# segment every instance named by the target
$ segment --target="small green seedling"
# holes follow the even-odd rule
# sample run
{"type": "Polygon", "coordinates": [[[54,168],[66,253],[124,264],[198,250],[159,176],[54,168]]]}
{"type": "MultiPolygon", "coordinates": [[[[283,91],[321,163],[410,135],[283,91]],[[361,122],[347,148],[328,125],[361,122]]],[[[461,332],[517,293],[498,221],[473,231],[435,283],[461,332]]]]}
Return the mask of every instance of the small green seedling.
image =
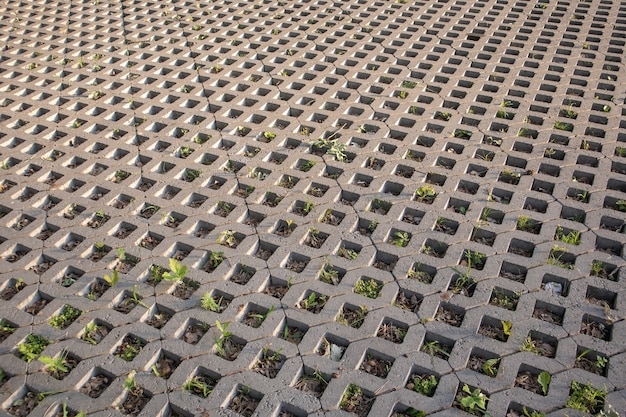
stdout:
{"type": "Polygon", "coordinates": [[[221,312],[222,308],[221,304],[224,297],[221,297],[216,301],[207,290],[201,299],[201,307],[206,310],[218,313],[221,312]]]}
{"type": "Polygon", "coordinates": [[[209,259],[209,265],[214,269],[218,267],[223,261],[224,259],[223,252],[219,251],[220,252],[211,252],[209,259]]]}
{"type": "Polygon", "coordinates": [[[501,358],[493,358],[485,361],[482,368],[483,372],[487,375],[493,377],[497,376],[498,370],[498,366],[500,359],[501,358]]]}
{"type": "Polygon", "coordinates": [[[413,390],[423,395],[429,396],[433,395],[437,387],[438,383],[437,378],[433,375],[424,375],[416,377],[412,379],[413,386],[413,390]]]}
{"type": "Polygon", "coordinates": [[[188,380],[182,387],[183,390],[191,392],[196,392],[205,398],[213,391],[212,387],[206,382],[200,379],[201,378],[197,376],[188,380]]]}
{"type": "Polygon", "coordinates": [[[377,298],[381,290],[382,290],[383,284],[379,283],[373,279],[366,280],[362,278],[356,282],[354,291],[359,294],[373,299],[377,298]]]}
{"type": "Polygon", "coordinates": [[[103,279],[108,283],[110,287],[115,287],[119,280],[119,275],[117,270],[113,269],[111,276],[110,276],[106,274],[105,273],[103,279]]]}
{"type": "Polygon", "coordinates": [[[594,388],[590,383],[583,385],[576,381],[572,381],[570,387],[570,395],[566,404],[566,407],[571,408],[585,412],[594,414],[598,412],[602,409],[608,392],[603,390],[594,388]]]}
{"type": "Polygon", "coordinates": [[[543,371],[539,374],[538,379],[538,381],[541,386],[542,391],[544,395],[547,395],[548,388],[551,380],[551,376],[548,372],[544,371],[543,371]]]}
{"type": "Polygon", "coordinates": [[[338,256],[346,258],[350,260],[355,260],[358,256],[358,252],[357,252],[353,250],[347,249],[345,247],[341,247],[338,251],[338,256]]]}
{"type": "Polygon", "coordinates": [[[187,270],[187,266],[183,265],[177,260],[174,258],[170,258],[169,263],[170,268],[172,272],[167,272],[163,273],[163,279],[170,281],[174,281],[178,282],[184,280],[187,270]]]}
{"type": "Polygon", "coordinates": [[[415,196],[417,201],[427,203],[432,203],[436,196],[436,193],[433,187],[429,185],[424,185],[420,187],[415,191],[415,196]]]}
{"type": "Polygon", "coordinates": [[[218,320],[216,320],[216,325],[220,333],[219,337],[215,338],[216,352],[217,350],[218,355],[223,357],[226,355],[225,348],[225,343],[232,337],[233,333],[228,331],[229,323],[222,323],[218,320]]]}
{"type": "Polygon", "coordinates": [[[268,310],[267,312],[263,314],[259,313],[250,313],[249,312],[248,317],[260,320],[259,327],[262,322],[264,322],[269,315],[270,313],[274,311],[275,307],[273,304],[268,310]]]}
{"type": "Polygon", "coordinates": [[[18,351],[22,359],[26,361],[26,362],[30,362],[37,358],[44,350],[48,345],[50,343],[48,339],[42,336],[38,336],[33,334],[29,334],[26,338],[25,342],[18,345],[18,351]]]}
{"type": "Polygon", "coordinates": [[[394,236],[389,242],[394,245],[400,247],[406,247],[410,241],[410,237],[409,233],[405,232],[398,231],[394,233],[394,236]]]}
{"type": "Polygon", "coordinates": [[[556,230],[555,237],[556,240],[559,240],[565,243],[575,245],[579,245],[581,240],[581,232],[573,230],[566,234],[561,226],[559,225],[556,230]]]}
{"type": "Polygon", "coordinates": [[[45,356],[39,356],[38,360],[44,364],[47,371],[53,373],[63,373],[68,372],[67,361],[68,352],[64,349],[59,355],[55,357],[45,356]]]}
{"type": "Polygon", "coordinates": [[[502,326],[504,335],[509,336],[512,334],[512,322],[508,320],[506,321],[501,321],[502,326]]]}
{"type": "Polygon", "coordinates": [[[477,388],[472,391],[467,384],[464,384],[462,390],[466,395],[463,396],[460,401],[461,405],[467,408],[471,412],[473,413],[475,408],[482,412],[486,411],[486,407],[488,399],[488,397],[477,388]]]}
{"type": "Polygon", "coordinates": [[[62,329],[66,327],[80,316],[82,312],[78,309],[66,303],[59,314],[49,318],[48,323],[53,327],[58,329],[62,329]]]}
{"type": "Polygon", "coordinates": [[[272,132],[267,131],[263,133],[264,138],[270,140],[270,141],[274,139],[276,136],[276,134],[272,132]]]}

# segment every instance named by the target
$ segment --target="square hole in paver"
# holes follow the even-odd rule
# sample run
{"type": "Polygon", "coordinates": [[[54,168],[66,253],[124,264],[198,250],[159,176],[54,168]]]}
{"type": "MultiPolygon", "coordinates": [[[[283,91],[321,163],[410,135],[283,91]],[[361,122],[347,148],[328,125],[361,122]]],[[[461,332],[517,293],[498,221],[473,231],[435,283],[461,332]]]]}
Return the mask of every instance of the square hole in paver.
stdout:
{"type": "Polygon", "coordinates": [[[383,353],[371,349],[367,349],[359,367],[360,370],[380,378],[386,378],[395,360],[394,358],[383,353]]]}
{"type": "Polygon", "coordinates": [[[535,249],[535,245],[530,242],[520,240],[515,238],[511,239],[508,250],[509,253],[513,253],[525,257],[532,257],[535,249]]]}
{"type": "Polygon", "coordinates": [[[573,367],[583,369],[594,374],[602,376],[606,376],[608,371],[609,359],[606,355],[588,348],[577,346],[576,357],[573,367]]]}
{"type": "Polygon", "coordinates": [[[465,310],[462,308],[452,304],[444,302],[442,302],[436,312],[434,318],[436,320],[450,325],[456,327],[460,327],[463,321],[465,314],[465,310]]]}
{"type": "Polygon", "coordinates": [[[243,416],[251,416],[257,408],[264,396],[261,392],[251,389],[250,387],[238,384],[233,391],[232,396],[228,405],[228,409],[243,416]]]}
{"type": "Polygon", "coordinates": [[[401,219],[404,222],[416,225],[419,225],[426,213],[423,211],[411,208],[404,208],[401,219]]]}
{"type": "Polygon", "coordinates": [[[278,337],[284,340],[288,341],[297,345],[301,342],[308,330],[309,326],[303,323],[287,318],[281,327],[278,337]]]}
{"type": "Polygon", "coordinates": [[[394,343],[398,344],[402,343],[405,337],[409,327],[407,324],[398,321],[390,318],[384,318],[381,323],[378,329],[377,333],[377,337],[385,339],[394,343]]]}
{"type": "Polygon", "coordinates": [[[565,308],[563,307],[548,303],[537,299],[533,312],[532,316],[546,322],[558,325],[562,325],[565,312],[565,308]]]}
{"type": "Polygon", "coordinates": [[[424,243],[421,248],[421,253],[422,253],[439,258],[443,258],[447,251],[449,246],[445,243],[431,239],[427,239],[424,243]]]}
{"type": "Polygon", "coordinates": [[[497,354],[475,347],[471,349],[471,352],[467,364],[467,368],[493,378],[496,377],[499,371],[500,362],[500,358],[497,354]]]}
{"type": "Polygon", "coordinates": [[[230,281],[240,285],[246,285],[250,280],[256,272],[256,269],[242,264],[237,264],[234,269],[233,274],[229,278],[230,281]]]}
{"type": "Polygon", "coordinates": [[[498,341],[505,342],[507,341],[511,333],[510,329],[511,323],[509,322],[505,322],[495,318],[487,316],[483,316],[481,323],[478,329],[477,333],[481,335],[498,341]]]}
{"type": "Polygon", "coordinates": [[[99,398],[102,394],[113,382],[116,379],[114,375],[100,368],[93,369],[89,378],[82,387],[78,388],[80,392],[92,398],[99,398]]]}
{"type": "Polygon", "coordinates": [[[190,394],[205,398],[211,393],[221,378],[220,374],[200,366],[187,381],[183,384],[182,389],[190,393],[190,394]]]}
{"type": "Polygon", "coordinates": [[[495,233],[479,227],[474,227],[472,233],[470,240],[479,243],[489,246],[493,246],[496,238],[496,234],[495,233]]]}
{"type": "Polygon", "coordinates": [[[503,308],[514,311],[518,305],[520,295],[519,294],[504,288],[494,287],[491,294],[489,302],[491,304],[503,308]]]}
{"type": "Polygon", "coordinates": [[[547,395],[549,387],[550,375],[546,372],[523,363],[519,367],[514,386],[519,387],[540,395],[547,395]],[[547,374],[547,379],[543,376],[547,374]]]}
{"type": "Polygon", "coordinates": [[[317,398],[321,397],[332,377],[329,375],[317,369],[304,366],[301,372],[298,380],[293,387],[307,394],[312,395],[317,398]]]}
{"type": "Polygon", "coordinates": [[[597,317],[587,314],[586,313],[582,319],[580,333],[602,340],[609,341],[612,339],[612,334],[613,324],[605,319],[597,317]]]}
{"type": "Polygon", "coordinates": [[[306,310],[314,314],[319,314],[328,301],[328,296],[311,290],[307,290],[304,294],[302,299],[297,303],[296,307],[306,310]]]}
{"type": "Polygon", "coordinates": [[[443,336],[438,334],[427,331],[423,342],[419,350],[428,354],[431,358],[436,357],[444,360],[448,360],[453,349],[455,344],[454,340],[443,336]]]}

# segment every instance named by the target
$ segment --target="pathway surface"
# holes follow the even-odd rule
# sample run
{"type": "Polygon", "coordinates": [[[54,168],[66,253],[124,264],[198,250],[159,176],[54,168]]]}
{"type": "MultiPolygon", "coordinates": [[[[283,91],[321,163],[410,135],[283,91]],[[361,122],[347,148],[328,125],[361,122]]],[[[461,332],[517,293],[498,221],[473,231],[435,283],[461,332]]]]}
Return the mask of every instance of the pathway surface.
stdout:
{"type": "Polygon", "coordinates": [[[410,416],[427,415],[576,416],[573,406],[596,414],[610,403],[623,415],[626,410],[626,336],[624,316],[626,177],[626,130],[625,83],[626,3],[618,1],[497,0],[399,1],[51,1],[3,1],[0,10],[0,272],[0,415],[54,416],[139,414],[146,416],[410,416]]]}

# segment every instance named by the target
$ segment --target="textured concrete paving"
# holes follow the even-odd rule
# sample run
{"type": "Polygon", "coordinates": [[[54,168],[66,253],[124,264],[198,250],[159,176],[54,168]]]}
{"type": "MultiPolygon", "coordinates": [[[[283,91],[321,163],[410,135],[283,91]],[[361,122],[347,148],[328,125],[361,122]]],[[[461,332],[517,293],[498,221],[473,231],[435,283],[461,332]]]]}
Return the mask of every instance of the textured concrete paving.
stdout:
{"type": "Polygon", "coordinates": [[[54,416],[139,414],[147,416],[407,416],[428,415],[575,416],[575,404],[595,414],[610,403],[624,416],[626,379],[624,315],[626,176],[625,66],[626,3],[617,1],[410,1],[107,1],[4,1],[0,10],[0,158],[1,162],[0,239],[0,415],[54,416]],[[576,402],[577,384],[596,390],[597,403],[576,402]],[[56,357],[61,367],[42,363],[56,357]],[[46,338],[35,347],[32,335],[46,338]]]}

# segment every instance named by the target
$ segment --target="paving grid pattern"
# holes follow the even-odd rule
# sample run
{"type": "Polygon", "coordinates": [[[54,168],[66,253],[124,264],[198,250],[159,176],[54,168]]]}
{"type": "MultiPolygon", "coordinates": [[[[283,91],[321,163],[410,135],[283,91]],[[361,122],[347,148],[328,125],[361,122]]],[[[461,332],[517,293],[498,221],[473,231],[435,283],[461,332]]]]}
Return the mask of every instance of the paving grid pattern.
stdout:
{"type": "Polygon", "coordinates": [[[606,1],[356,1],[73,2],[3,1],[0,26],[0,157],[2,164],[0,214],[1,365],[0,414],[8,416],[17,400],[54,389],[29,412],[33,416],[85,412],[106,414],[138,411],[122,405],[131,397],[123,382],[132,371],[148,402],[142,415],[235,415],[244,391],[258,401],[254,416],[347,416],[352,407],[340,400],[354,383],[368,400],[354,411],[371,417],[409,415],[411,407],[433,415],[467,415],[458,403],[464,385],[488,395],[487,411],[494,416],[521,415],[524,408],[563,416],[573,380],[609,391],[605,403],[626,409],[623,299],[626,192],[626,121],[623,56],[626,39],[626,3],[606,1]],[[57,381],[39,360],[29,361],[19,349],[30,333],[50,340],[43,356],[67,355],[75,369],[57,381]],[[225,324],[243,350],[227,360],[217,355],[217,321],[225,324]],[[170,257],[189,267],[183,284],[159,278],[171,269],[170,257]],[[439,383],[430,397],[416,392],[414,377],[433,374],[439,383]],[[51,323],[68,305],[80,311],[80,316],[54,328],[51,323]],[[190,381],[210,383],[209,396],[182,387],[190,381]],[[553,377],[545,394],[537,379],[544,370],[553,377]],[[113,288],[102,279],[116,269],[121,279],[113,288]],[[211,296],[221,306],[213,312],[200,306],[211,296]],[[100,383],[106,387],[95,399],[84,395],[100,383]],[[119,351],[131,338],[139,355],[119,351]],[[101,330],[84,336],[90,323],[101,330]],[[316,374],[328,382],[314,384],[316,374]]]}

